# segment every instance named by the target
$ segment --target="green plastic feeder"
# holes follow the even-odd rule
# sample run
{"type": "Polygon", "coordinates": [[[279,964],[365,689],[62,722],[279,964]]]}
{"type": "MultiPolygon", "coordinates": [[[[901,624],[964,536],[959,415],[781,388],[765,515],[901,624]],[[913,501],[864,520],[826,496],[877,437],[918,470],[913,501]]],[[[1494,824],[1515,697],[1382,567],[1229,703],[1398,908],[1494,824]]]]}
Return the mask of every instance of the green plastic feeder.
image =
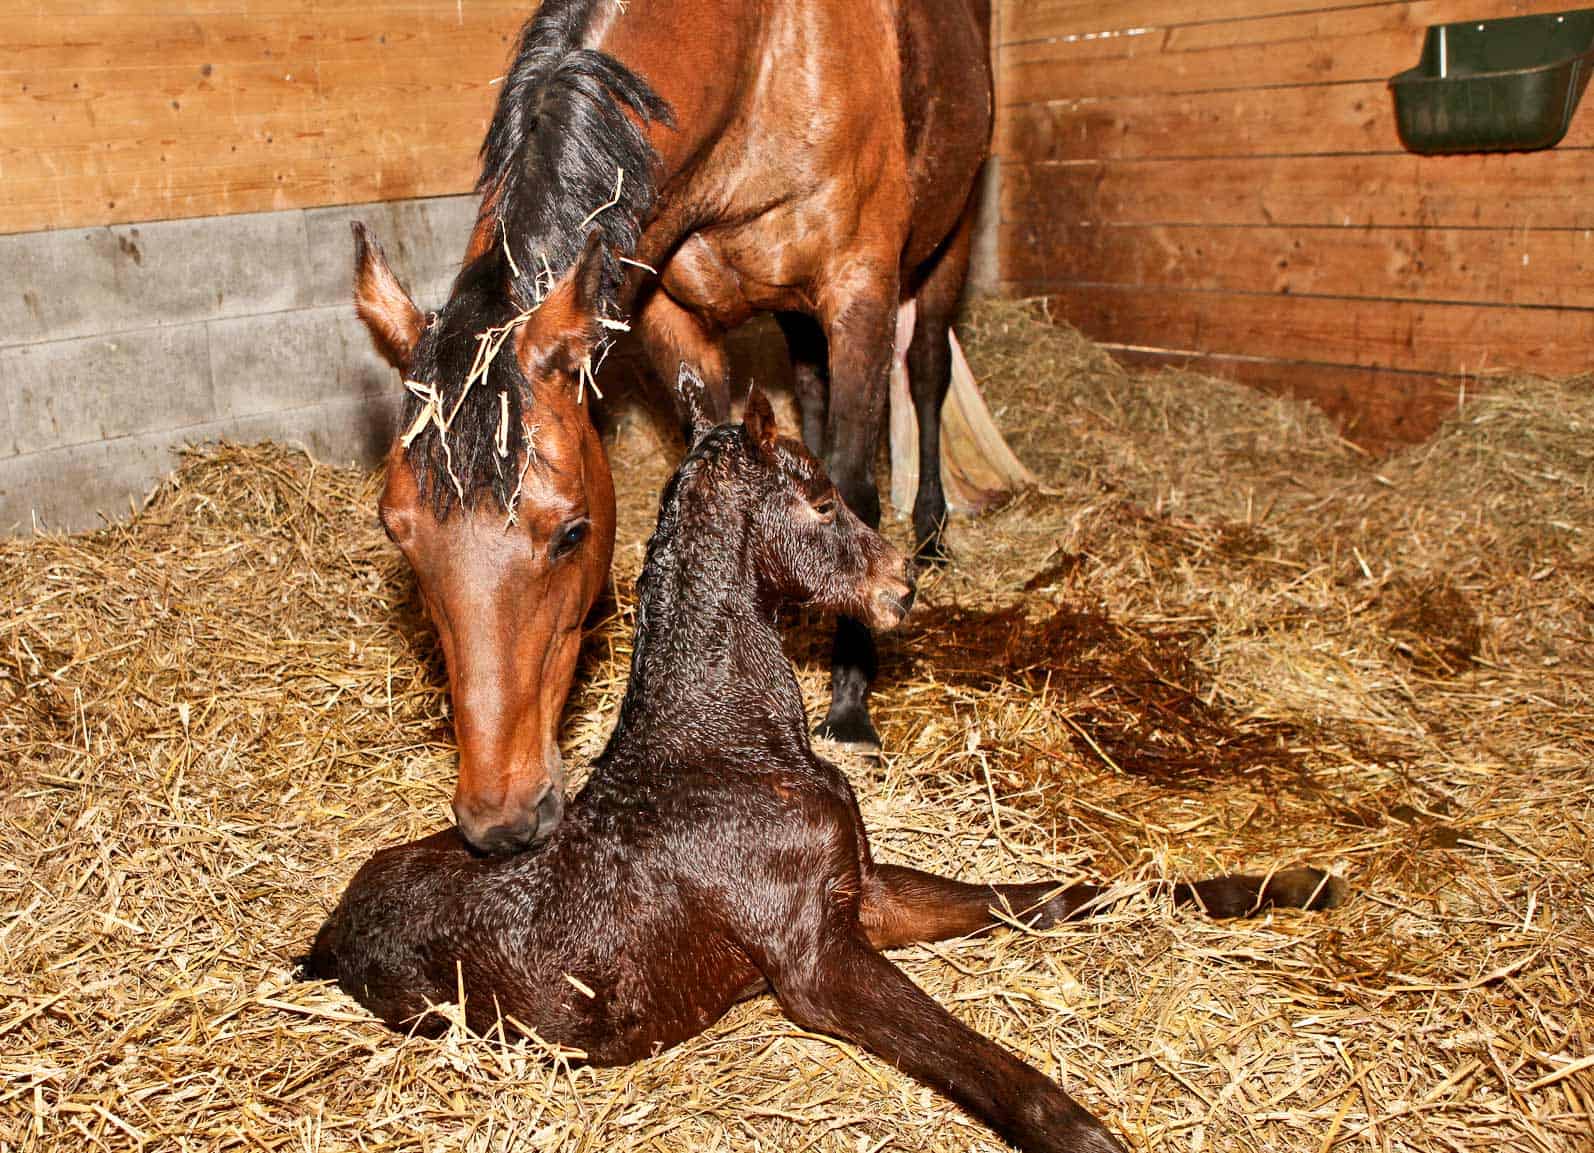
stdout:
{"type": "Polygon", "coordinates": [[[1400,139],[1407,150],[1423,154],[1542,149],[1553,147],[1564,137],[1588,80],[1594,53],[1594,8],[1561,13],[1434,25],[1427,29],[1420,63],[1390,79],[1400,139]]]}

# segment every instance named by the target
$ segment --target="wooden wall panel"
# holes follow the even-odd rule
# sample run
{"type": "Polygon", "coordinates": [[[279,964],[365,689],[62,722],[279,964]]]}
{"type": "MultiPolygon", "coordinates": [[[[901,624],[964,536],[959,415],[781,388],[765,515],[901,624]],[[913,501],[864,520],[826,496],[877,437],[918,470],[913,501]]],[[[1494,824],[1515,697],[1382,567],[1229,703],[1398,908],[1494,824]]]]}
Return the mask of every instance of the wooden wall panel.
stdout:
{"type": "Polygon", "coordinates": [[[998,22],[999,253],[1003,288],[1013,293],[1050,295],[1061,314],[1129,359],[1142,363],[1190,363],[1319,400],[1370,441],[1420,436],[1475,375],[1505,368],[1569,375],[1594,364],[1594,112],[1582,111],[1558,149],[1540,153],[1422,158],[1405,152],[1398,143],[1387,77],[1415,63],[1428,23],[1563,10],[1566,0],[1216,0],[1196,6],[1181,0],[1037,0],[1003,6],[998,22]]]}
{"type": "Polygon", "coordinates": [[[460,0],[456,3],[391,0],[195,0],[159,6],[118,0],[92,5],[36,0],[0,22],[0,176],[8,193],[0,203],[0,233],[439,195],[469,191],[476,173],[476,154],[516,32],[535,4],[530,0],[460,0]]]}

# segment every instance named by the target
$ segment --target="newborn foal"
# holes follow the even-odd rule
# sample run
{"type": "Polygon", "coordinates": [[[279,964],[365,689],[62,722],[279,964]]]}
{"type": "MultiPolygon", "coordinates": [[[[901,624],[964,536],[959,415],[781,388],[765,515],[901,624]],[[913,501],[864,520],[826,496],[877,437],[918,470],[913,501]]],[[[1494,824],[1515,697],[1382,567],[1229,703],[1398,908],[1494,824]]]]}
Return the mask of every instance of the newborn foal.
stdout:
{"type": "MultiPolygon", "coordinates": [[[[392,1026],[405,1026],[464,987],[468,1025],[484,1032],[502,1015],[603,1065],[633,1061],[702,1032],[739,999],[768,987],[799,1026],[851,1039],[952,1098],[1025,1151],[1119,1150],[1116,1139],[1047,1077],[965,1026],[914,985],[880,949],[975,932],[996,923],[993,907],[1050,927],[1099,895],[1089,885],[972,885],[873,861],[854,795],[842,773],[811,750],[803,703],[775,627],[782,602],[808,603],[889,629],[907,613],[915,590],[904,556],[847,510],[820,464],[796,441],[778,438],[767,400],[755,390],[743,424],[708,429],[696,418],[690,450],[662,496],[659,520],[638,585],[637,627],[630,682],[613,737],[549,841],[513,857],[477,857],[453,829],[380,853],[363,867],[318,935],[306,969],[338,983],[392,1026]]],[[[1267,878],[1223,877],[1176,889],[1218,915],[1246,914],[1268,904],[1327,905],[1335,897],[1323,873],[1300,870],[1267,878]]]]}

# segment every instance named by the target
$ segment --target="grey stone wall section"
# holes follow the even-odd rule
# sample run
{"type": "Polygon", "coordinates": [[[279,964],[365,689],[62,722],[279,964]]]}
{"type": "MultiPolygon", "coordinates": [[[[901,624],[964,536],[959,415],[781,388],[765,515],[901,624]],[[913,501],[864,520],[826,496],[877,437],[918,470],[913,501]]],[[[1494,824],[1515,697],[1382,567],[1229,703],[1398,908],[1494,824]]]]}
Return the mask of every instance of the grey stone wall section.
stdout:
{"type": "Polygon", "coordinates": [[[191,323],[219,317],[289,310],[313,303],[308,293],[311,282],[304,221],[300,212],[279,212],[0,236],[0,268],[5,270],[5,288],[0,291],[0,347],[191,323]]]}
{"type": "Polygon", "coordinates": [[[28,453],[201,423],[216,415],[208,364],[206,327],[201,323],[117,333],[110,336],[47,342],[0,350],[0,392],[4,392],[17,453],[28,453]]]}
{"type": "Polygon", "coordinates": [[[390,441],[400,398],[396,374],[375,352],[351,305],[353,243],[348,222],[360,218],[373,228],[395,269],[423,306],[440,304],[462,256],[475,215],[475,197],[461,197],[0,236],[0,533],[29,532],[36,526],[77,531],[126,514],[175,463],[175,449],[216,439],[293,441],[325,461],[375,463],[390,441]]]}
{"type": "Polygon", "coordinates": [[[105,441],[99,441],[0,459],[0,506],[11,519],[0,530],[10,533],[64,528],[75,532],[126,517],[173,466],[184,446],[227,440],[243,444],[269,439],[301,447],[317,460],[336,464],[379,459],[388,447],[397,418],[399,397],[390,395],[372,398],[336,399],[298,408],[105,441]],[[86,502],[80,493],[99,494],[86,502]]]}

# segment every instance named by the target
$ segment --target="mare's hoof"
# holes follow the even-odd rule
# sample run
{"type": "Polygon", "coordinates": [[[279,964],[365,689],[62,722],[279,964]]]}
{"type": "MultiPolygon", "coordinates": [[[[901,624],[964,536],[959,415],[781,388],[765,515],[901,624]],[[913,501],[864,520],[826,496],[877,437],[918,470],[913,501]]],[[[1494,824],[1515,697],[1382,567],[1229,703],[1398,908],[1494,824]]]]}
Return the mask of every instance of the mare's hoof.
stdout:
{"type": "Polygon", "coordinates": [[[841,745],[849,751],[864,754],[878,754],[881,749],[881,741],[866,711],[861,710],[839,713],[833,710],[815,729],[816,737],[841,745]]]}

